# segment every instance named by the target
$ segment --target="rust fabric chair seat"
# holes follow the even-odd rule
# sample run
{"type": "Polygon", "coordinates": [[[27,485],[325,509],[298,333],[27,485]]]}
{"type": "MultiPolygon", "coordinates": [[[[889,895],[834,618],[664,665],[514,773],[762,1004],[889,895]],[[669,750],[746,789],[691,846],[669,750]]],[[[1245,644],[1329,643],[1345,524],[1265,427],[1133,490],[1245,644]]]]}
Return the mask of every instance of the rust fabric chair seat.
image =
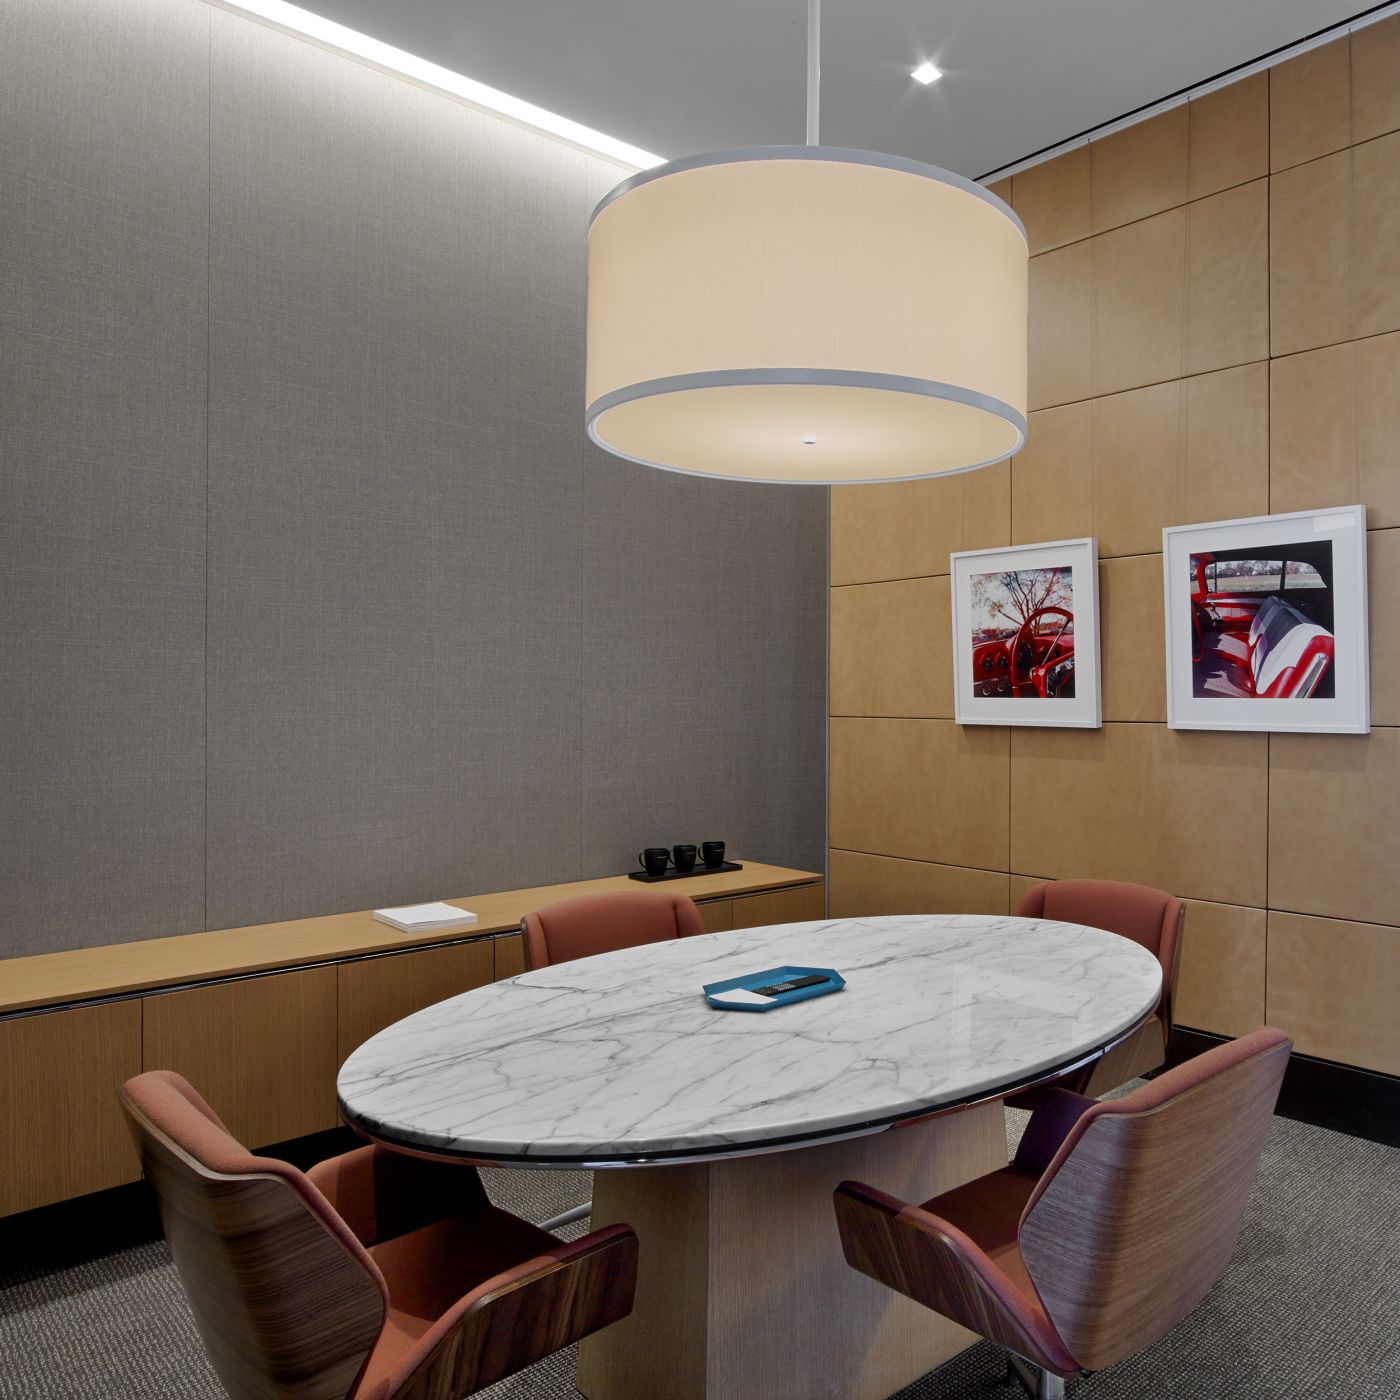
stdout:
{"type": "Polygon", "coordinates": [[[489,1208],[471,1220],[452,1218],[370,1246],[367,1252],[384,1278],[389,1300],[383,1329],[367,1364],[359,1388],[368,1393],[390,1376],[413,1348],[454,1305],[496,1276],[558,1248],[559,1239],[506,1212],[489,1208]]]}
{"type": "Polygon", "coordinates": [[[1036,1332],[1044,1332],[1043,1345],[1048,1350],[1056,1348],[1056,1339],[1042,1308],[1037,1309],[1038,1299],[1019,1247],[1018,1230],[1020,1218],[1038,1178],[1013,1166],[975,1180],[923,1203],[920,1210],[943,1219],[973,1240],[1005,1277],[1008,1291],[1025,1296],[1032,1305],[1028,1321],[1036,1332]]]}
{"type": "Polygon", "coordinates": [[[1039,1369],[1041,1396],[1063,1395],[1063,1377],[1112,1364],[1150,1345],[1177,1324],[1204,1296],[1229,1263],[1291,1046],[1283,1032],[1266,1027],[1179,1066],[1120,1100],[1104,1103],[1052,1088],[1031,1119],[1011,1165],[915,1206],[863,1183],[844,1181],[835,1193],[835,1212],[848,1264],[995,1342],[1039,1369]]]}
{"type": "Polygon", "coordinates": [[[528,965],[533,969],[616,950],[700,934],[705,931],[697,906],[687,897],[654,889],[585,895],[561,901],[525,917],[522,928],[528,965]]]}
{"type": "Polygon", "coordinates": [[[120,1095],[156,1195],[171,1252],[211,1363],[233,1400],[457,1400],[630,1313],[637,1268],[637,1241],[630,1227],[616,1224],[568,1243],[489,1203],[475,1169],[366,1146],[330,1159],[303,1173],[283,1161],[255,1156],[237,1142],[199,1095],[177,1074],[155,1070],[128,1080],[120,1095]]]}

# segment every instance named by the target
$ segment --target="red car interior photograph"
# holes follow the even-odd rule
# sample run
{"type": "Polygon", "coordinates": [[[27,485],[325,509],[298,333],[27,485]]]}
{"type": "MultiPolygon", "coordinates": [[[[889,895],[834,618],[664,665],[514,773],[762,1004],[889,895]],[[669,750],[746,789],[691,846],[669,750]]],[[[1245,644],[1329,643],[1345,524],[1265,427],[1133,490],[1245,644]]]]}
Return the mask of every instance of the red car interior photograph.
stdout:
{"type": "Polygon", "coordinates": [[[1194,694],[1198,697],[1296,699],[1333,696],[1334,624],[1331,542],[1325,540],[1191,555],[1194,694]]]}
{"type": "Polygon", "coordinates": [[[1072,570],[1066,567],[1006,571],[977,575],[972,579],[974,694],[988,698],[1073,698],[1075,693],[1075,648],[1072,570]]]}

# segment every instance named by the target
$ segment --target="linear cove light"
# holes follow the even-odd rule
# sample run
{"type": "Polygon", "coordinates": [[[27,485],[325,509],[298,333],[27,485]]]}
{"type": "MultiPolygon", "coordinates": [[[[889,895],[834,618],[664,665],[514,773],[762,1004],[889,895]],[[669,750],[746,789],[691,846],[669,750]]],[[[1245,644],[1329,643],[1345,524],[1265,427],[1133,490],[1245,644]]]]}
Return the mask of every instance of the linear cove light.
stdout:
{"type": "Polygon", "coordinates": [[[616,139],[370,37],[283,0],[218,0],[222,7],[247,14],[341,52],[440,91],[585,150],[640,170],[663,164],[664,158],[616,139]]]}

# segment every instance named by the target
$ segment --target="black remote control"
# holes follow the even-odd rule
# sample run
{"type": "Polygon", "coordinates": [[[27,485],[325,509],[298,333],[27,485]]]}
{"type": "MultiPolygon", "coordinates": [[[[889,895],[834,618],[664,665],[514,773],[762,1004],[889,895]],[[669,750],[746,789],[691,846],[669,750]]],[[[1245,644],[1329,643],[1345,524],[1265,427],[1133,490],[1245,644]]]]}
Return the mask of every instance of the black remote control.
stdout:
{"type": "Polygon", "coordinates": [[[756,994],[770,997],[774,997],[790,991],[804,987],[828,982],[831,979],[821,975],[809,975],[804,977],[751,989],[756,994]]]}

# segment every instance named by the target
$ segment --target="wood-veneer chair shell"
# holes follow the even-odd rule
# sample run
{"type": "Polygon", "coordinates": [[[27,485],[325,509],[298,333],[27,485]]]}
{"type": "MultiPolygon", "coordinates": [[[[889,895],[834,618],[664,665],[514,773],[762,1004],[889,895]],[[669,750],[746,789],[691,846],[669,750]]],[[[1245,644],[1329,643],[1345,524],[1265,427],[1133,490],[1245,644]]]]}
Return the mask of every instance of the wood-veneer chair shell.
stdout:
{"type": "Polygon", "coordinates": [[[120,1096],[156,1195],[171,1252],[211,1362],[233,1400],[453,1400],[492,1383],[631,1312],[638,1244],[629,1226],[611,1226],[569,1244],[490,1204],[474,1169],[364,1146],[301,1172],[285,1162],[255,1156],[239,1145],[191,1086],[174,1073],[153,1070],[128,1081],[120,1096]]]}
{"type": "Polygon", "coordinates": [[[1291,1047],[1286,1034],[1266,1027],[1178,1066],[1118,1101],[1096,1101],[1059,1089],[1051,1090],[1034,1114],[1011,1165],[916,1206],[860,1182],[843,1182],[834,1195],[844,1253],[851,1266],[997,1343],[1055,1377],[1104,1368],[1143,1349],[1174,1328],[1214,1285],[1231,1257],[1291,1047]]]}

